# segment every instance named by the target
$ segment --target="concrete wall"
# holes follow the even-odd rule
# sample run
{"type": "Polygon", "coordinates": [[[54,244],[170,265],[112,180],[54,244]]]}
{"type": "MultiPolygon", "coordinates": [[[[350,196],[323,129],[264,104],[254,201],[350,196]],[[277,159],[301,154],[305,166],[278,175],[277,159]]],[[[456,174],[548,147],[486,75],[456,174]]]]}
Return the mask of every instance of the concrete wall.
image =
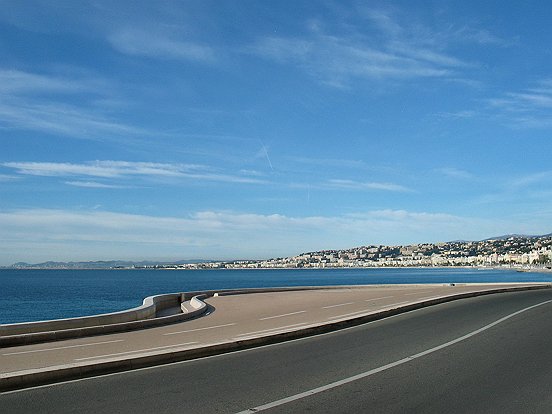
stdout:
{"type": "Polygon", "coordinates": [[[0,336],[17,335],[50,331],[68,330],[73,329],[91,327],[102,325],[118,324],[128,322],[144,320],[154,318],[157,312],[163,309],[180,306],[182,299],[182,293],[175,293],[171,294],[157,295],[145,298],[142,305],[138,307],[118,312],[96,315],[72,318],[11,324],[0,325],[0,336]]]}

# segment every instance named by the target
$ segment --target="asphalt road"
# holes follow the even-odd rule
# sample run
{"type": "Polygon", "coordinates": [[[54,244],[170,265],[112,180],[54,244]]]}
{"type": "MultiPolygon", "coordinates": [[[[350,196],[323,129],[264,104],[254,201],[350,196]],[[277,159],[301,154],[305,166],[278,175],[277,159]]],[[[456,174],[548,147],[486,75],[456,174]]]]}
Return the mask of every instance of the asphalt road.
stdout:
{"type": "Polygon", "coordinates": [[[61,413],[68,412],[91,413],[139,413],[144,412],[167,413],[237,413],[252,408],[259,410],[267,404],[276,403],[266,413],[360,413],[552,413],[552,289],[485,296],[434,306],[361,326],[319,336],[220,356],[8,393],[0,395],[0,413],[61,413]],[[290,401],[282,400],[294,396],[290,401]]]}
{"type": "Polygon", "coordinates": [[[178,351],[210,347],[215,344],[236,342],[277,333],[303,329],[308,326],[325,324],[366,314],[372,314],[418,302],[447,296],[492,289],[510,288],[515,285],[470,285],[402,285],[347,287],[286,292],[252,293],[248,294],[212,297],[205,300],[211,307],[209,314],[199,318],[149,329],[136,330],[92,337],[83,337],[68,340],[0,348],[0,387],[2,383],[3,374],[14,375],[22,371],[46,369],[52,371],[68,366],[98,365],[107,360],[121,360],[159,353],[171,354],[178,351]]]}

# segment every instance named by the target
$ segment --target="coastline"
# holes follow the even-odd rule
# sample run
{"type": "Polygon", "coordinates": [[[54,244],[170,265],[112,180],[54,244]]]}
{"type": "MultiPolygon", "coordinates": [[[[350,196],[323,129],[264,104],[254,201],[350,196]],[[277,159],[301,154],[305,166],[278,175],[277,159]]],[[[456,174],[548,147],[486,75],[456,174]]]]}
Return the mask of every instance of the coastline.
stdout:
{"type": "Polygon", "coordinates": [[[437,269],[441,270],[452,269],[481,270],[498,270],[513,271],[535,273],[552,273],[552,268],[531,266],[529,267],[507,266],[468,266],[464,265],[460,266],[390,266],[346,266],[294,267],[290,266],[282,267],[278,266],[268,267],[235,266],[231,267],[176,267],[170,266],[154,266],[104,267],[44,267],[36,266],[20,267],[4,266],[0,267],[0,271],[19,270],[40,270],[44,271],[67,270],[116,270],[148,270],[203,271],[215,271],[274,270],[292,270],[296,271],[305,270],[321,270],[354,269],[358,270],[363,269],[437,269]]]}

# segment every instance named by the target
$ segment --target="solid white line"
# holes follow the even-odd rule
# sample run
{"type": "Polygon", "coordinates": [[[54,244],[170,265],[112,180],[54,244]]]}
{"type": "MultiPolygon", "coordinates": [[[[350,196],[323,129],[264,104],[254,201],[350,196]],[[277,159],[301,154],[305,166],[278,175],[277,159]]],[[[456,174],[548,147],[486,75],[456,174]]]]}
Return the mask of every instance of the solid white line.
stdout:
{"type": "Polygon", "coordinates": [[[356,303],[354,302],[347,302],[349,303],[344,303],[332,305],[326,306],[321,308],[324,309],[328,309],[337,307],[344,306],[356,303]]]}
{"type": "Polygon", "coordinates": [[[172,348],[176,348],[181,346],[197,344],[199,342],[188,342],[186,343],[176,344],[172,345],[156,347],[149,348],[145,349],[130,351],[117,353],[101,355],[91,357],[79,358],[73,359],[76,361],[81,361],[95,359],[99,358],[116,356],[121,355],[144,352],[161,349],[172,348]]]}
{"type": "Polygon", "coordinates": [[[83,347],[87,347],[97,345],[112,343],[122,342],[125,341],[121,339],[119,340],[115,340],[92,343],[75,345],[68,346],[58,347],[43,349],[25,351],[21,351],[2,354],[2,356],[18,355],[23,354],[42,352],[64,349],[83,347]]]}
{"type": "Polygon", "coordinates": [[[267,320],[272,319],[289,316],[299,314],[307,312],[304,310],[301,311],[293,312],[284,314],[267,317],[261,318],[258,320],[267,320]]]}
{"type": "Polygon", "coordinates": [[[365,302],[369,302],[381,300],[394,297],[395,296],[385,296],[387,297],[382,297],[378,298],[370,299],[365,300],[365,302]]]}
{"type": "Polygon", "coordinates": [[[440,345],[410,356],[374,369],[319,387],[300,393],[278,400],[259,406],[242,411],[236,414],[251,414],[280,406],[287,403],[301,399],[350,383],[403,364],[451,346],[474,336],[491,328],[511,318],[524,312],[542,305],[547,304],[552,302],[552,300],[548,300],[528,307],[506,316],[465,335],[440,345]]]}
{"type": "Polygon", "coordinates": [[[252,335],[253,334],[261,333],[265,333],[269,332],[276,331],[292,327],[298,327],[296,326],[306,325],[306,323],[298,323],[296,324],[288,325],[280,327],[262,330],[245,333],[236,335],[236,337],[252,335]]]}
{"type": "Polygon", "coordinates": [[[198,331],[214,329],[223,327],[232,326],[236,325],[236,323],[231,323],[227,324],[208,327],[194,329],[181,331],[172,332],[168,333],[164,333],[163,335],[172,335],[184,333],[194,332],[198,331]]]}

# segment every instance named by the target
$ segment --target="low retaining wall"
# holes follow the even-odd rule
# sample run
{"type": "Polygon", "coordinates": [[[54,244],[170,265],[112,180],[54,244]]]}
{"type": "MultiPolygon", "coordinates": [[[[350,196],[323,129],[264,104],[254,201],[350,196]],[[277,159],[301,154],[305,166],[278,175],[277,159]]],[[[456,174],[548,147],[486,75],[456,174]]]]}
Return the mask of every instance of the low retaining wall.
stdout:
{"type": "Polygon", "coordinates": [[[151,296],[144,299],[141,306],[123,311],[104,314],[72,318],[43,321],[8,324],[0,325],[0,336],[16,335],[43,332],[81,328],[103,325],[115,324],[154,318],[159,310],[165,309],[169,307],[177,307],[181,304],[182,294],[167,294],[151,296]]]}
{"type": "Polygon", "coordinates": [[[208,307],[201,299],[207,295],[196,295],[189,299],[192,310],[164,317],[155,317],[156,313],[164,309],[175,307],[183,307],[185,293],[174,293],[147,297],[143,300],[143,304],[139,307],[119,312],[75,318],[0,325],[0,348],[89,336],[120,332],[146,328],[188,320],[196,317],[206,312],[208,307]]]}

